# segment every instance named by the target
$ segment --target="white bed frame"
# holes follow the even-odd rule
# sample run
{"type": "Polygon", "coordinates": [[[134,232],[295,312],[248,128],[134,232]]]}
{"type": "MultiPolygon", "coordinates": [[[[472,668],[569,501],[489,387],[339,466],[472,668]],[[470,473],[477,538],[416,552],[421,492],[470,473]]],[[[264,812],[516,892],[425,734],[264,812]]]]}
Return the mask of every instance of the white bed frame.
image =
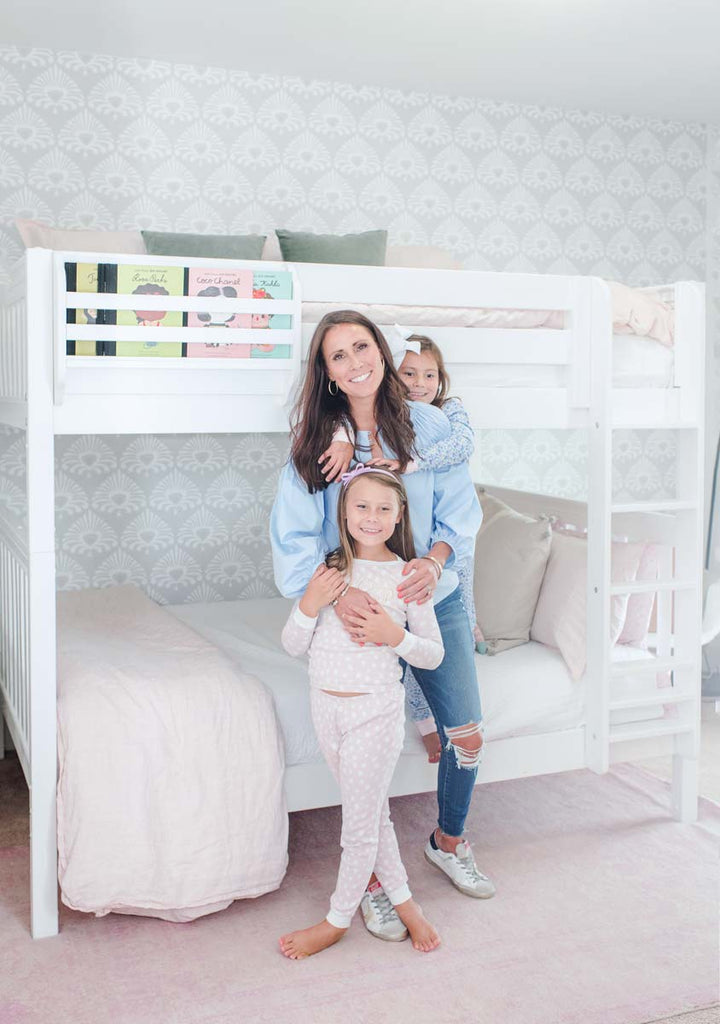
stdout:
{"type": "MultiPolygon", "coordinates": [[[[154,341],[166,329],[174,340],[257,341],[257,332],[211,328],[84,327],[66,324],[66,309],[86,306],[88,296],[66,294],[64,261],[244,268],[254,264],[228,261],[53,252],[33,248],[19,264],[0,310],[0,422],[20,429],[25,440],[27,513],[21,531],[0,517],[0,693],[5,718],[29,785],[31,816],[31,931],[35,938],[58,933],[56,811],[56,726],[54,440],[56,434],[170,433],[288,431],[288,400],[312,326],[300,327],[299,301],[363,303],[564,310],[567,326],[562,330],[459,328],[431,329],[445,354],[455,391],[462,397],[475,428],[586,428],[589,440],[587,506],[543,498],[542,512],[552,503],[561,517],[588,527],[588,677],[585,727],[489,743],[481,775],[483,782],[587,767],[604,773],[629,741],[645,741],[674,755],[673,811],[683,821],[696,815],[700,701],[700,650],[703,517],[704,293],[700,283],[680,283],[660,290],[676,309],[674,380],[672,388],[612,388],[610,292],[600,279],[478,272],[277,264],[295,275],[293,301],[166,298],[155,299],[159,309],[292,312],[293,328],[262,339],[293,345],[290,360],[233,360],[90,358],[65,356],[67,337],[154,341]],[[658,660],[652,672],[672,671],[674,684],[661,703],[676,706],[676,716],[637,725],[610,726],[611,709],[659,702],[657,696],[610,703],[609,625],[611,536],[617,534],[662,543],[668,553],[659,582],[625,584],[621,592],[658,591],[658,660]],[[667,428],[678,431],[677,497],[671,501],[613,504],[611,493],[611,445],[613,430],[667,428]],[[486,387],[476,374],[481,364],[553,364],[566,368],[563,387],[486,387]]],[[[307,766],[288,770],[287,791],[291,810],[337,802],[321,769],[307,766]]],[[[392,785],[394,795],[435,789],[435,770],[418,758],[404,758],[392,785]]],[[[520,509],[537,510],[537,497],[513,493],[510,502],[520,509]]],[[[132,309],[132,298],[109,295],[102,306],[132,309]]],[[[644,670],[636,664],[622,664],[622,673],[644,670]]],[[[143,308],[152,308],[153,297],[143,297],[143,308]]]]}

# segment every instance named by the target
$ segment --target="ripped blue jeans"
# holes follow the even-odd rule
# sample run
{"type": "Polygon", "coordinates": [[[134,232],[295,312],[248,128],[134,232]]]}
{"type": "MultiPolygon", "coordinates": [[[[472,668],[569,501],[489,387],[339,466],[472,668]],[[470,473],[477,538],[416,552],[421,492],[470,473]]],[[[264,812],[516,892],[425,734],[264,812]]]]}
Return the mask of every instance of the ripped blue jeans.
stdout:
{"type": "Polygon", "coordinates": [[[465,766],[464,761],[473,762],[473,757],[463,757],[463,741],[467,726],[478,726],[482,718],[480,698],[474,658],[474,643],[459,587],[435,606],[435,610],[446,653],[439,667],[433,670],[414,668],[413,671],[438,726],[443,748],[438,771],[438,825],[446,835],[462,836],[477,774],[477,765],[465,766]]]}

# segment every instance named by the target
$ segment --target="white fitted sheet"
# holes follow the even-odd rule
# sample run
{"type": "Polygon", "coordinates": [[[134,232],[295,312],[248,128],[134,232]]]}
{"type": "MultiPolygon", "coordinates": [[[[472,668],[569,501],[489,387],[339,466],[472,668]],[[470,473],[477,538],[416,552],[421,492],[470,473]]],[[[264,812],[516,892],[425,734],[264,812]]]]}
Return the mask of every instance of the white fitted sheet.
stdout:
{"type": "MultiPolygon", "coordinates": [[[[562,314],[544,311],[486,310],[431,307],[384,307],[355,305],[354,309],[364,313],[384,328],[396,322],[422,324],[417,330],[432,333],[433,327],[454,326],[503,327],[510,329],[529,328],[557,328],[562,326],[562,314]],[[415,319],[408,319],[408,310],[415,314],[415,319]]],[[[612,334],[612,387],[665,388],[673,385],[674,349],[648,336],[624,332],[612,334]]],[[[535,364],[526,366],[515,364],[473,364],[465,367],[475,386],[500,387],[566,387],[567,368],[561,365],[535,364]]],[[[303,303],[303,318],[305,322],[316,323],[324,312],[343,308],[342,304],[303,303]]]]}
{"type": "MultiPolygon", "coordinates": [[[[256,676],[271,690],[284,739],[287,766],[322,760],[311,721],[306,660],[290,658],[280,647],[280,633],[294,602],[281,598],[171,606],[166,609],[218,646],[246,672],[256,676]]],[[[574,728],[582,725],[586,678],[573,682],[559,652],[553,648],[531,642],[493,657],[475,655],[482,703],[485,735],[488,740],[574,728]]],[[[611,697],[648,692],[648,679],[635,676],[613,678],[611,697]]],[[[619,722],[663,717],[662,704],[633,713],[613,713],[611,720],[619,722]]],[[[422,752],[422,742],[415,726],[408,720],[404,752],[422,752]]],[[[649,658],[647,652],[624,646],[614,648],[614,660],[637,660],[649,658]]]]}

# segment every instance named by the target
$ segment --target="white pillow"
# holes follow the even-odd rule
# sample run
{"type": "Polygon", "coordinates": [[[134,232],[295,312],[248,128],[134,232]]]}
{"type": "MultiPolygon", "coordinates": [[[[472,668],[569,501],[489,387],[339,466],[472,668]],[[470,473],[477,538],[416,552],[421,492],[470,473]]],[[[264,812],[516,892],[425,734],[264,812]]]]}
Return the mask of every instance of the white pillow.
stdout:
{"type": "Polygon", "coordinates": [[[385,265],[390,267],[428,269],[449,269],[456,270],[463,269],[463,265],[444,249],[438,247],[414,245],[406,246],[395,246],[387,245],[385,265]]]}
{"type": "MultiPolygon", "coordinates": [[[[559,649],[574,680],[578,680],[584,673],[586,665],[586,618],[587,542],[583,539],[554,531],[550,553],[530,632],[531,639],[559,649]]],[[[613,583],[631,582],[636,579],[639,565],[645,546],[641,543],[627,543],[613,542],[612,547],[612,562],[611,575],[613,583]]],[[[611,599],[611,620],[609,641],[613,645],[617,642],[624,625],[629,595],[614,595],[611,599]]]]}
{"type": "Polygon", "coordinates": [[[146,254],[146,248],[140,231],[105,231],[94,229],[57,229],[33,220],[15,219],[15,225],[26,248],[39,247],[54,250],[65,250],[83,252],[96,252],[130,254],[146,254]]]}
{"type": "Polygon", "coordinates": [[[261,255],[261,259],[279,262],[284,262],[278,238],[274,230],[267,232],[261,255]]]}

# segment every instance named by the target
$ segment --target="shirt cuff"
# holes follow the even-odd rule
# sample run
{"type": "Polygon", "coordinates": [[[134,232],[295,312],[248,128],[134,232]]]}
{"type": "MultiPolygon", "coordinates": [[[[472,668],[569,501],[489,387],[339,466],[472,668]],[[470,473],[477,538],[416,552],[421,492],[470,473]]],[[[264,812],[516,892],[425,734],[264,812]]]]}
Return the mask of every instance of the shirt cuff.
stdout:
{"type": "Polygon", "coordinates": [[[458,556],[457,548],[459,547],[459,542],[460,538],[453,532],[442,527],[438,527],[433,533],[430,540],[429,549],[431,549],[436,543],[441,542],[445,543],[451,548],[451,552],[445,562],[444,567],[449,569],[453,567],[458,556]]]}
{"type": "Polygon", "coordinates": [[[402,657],[406,654],[411,653],[414,647],[414,641],[412,636],[408,630],[403,630],[403,637],[401,641],[398,645],[391,648],[395,653],[402,657]]]}
{"type": "Polygon", "coordinates": [[[415,720],[415,724],[420,735],[425,736],[437,731],[437,726],[434,718],[431,714],[430,717],[423,719],[415,720]]]}
{"type": "Polygon", "coordinates": [[[317,616],[313,617],[310,617],[304,614],[300,609],[298,603],[293,610],[293,619],[297,625],[304,629],[314,629],[317,622],[317,616]]]}

